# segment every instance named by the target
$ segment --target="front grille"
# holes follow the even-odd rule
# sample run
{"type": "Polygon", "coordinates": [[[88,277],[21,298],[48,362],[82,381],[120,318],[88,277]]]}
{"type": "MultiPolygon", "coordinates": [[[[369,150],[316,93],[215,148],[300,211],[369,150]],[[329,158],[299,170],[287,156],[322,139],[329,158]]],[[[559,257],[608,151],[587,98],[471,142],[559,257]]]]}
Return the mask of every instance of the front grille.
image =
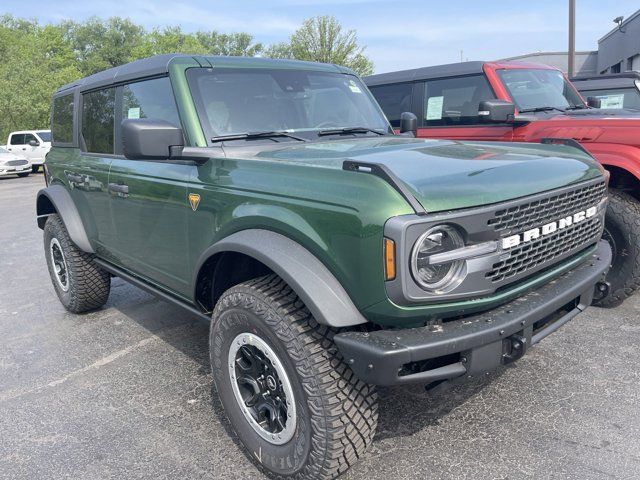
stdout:
{"type": "MultiPolygon", "coordinates": [[[[552,263],[585,246],[598,240],[602,230],[601,216],[597,215],[557,231],[508,250],[500,261],[494,264],[485,277],[495,284],[513,277],[520,277],[539,266],[552,263]]],[[[496,211],[495,216],[486,222],[502,237],[518,234],[534,228],[539,228],[546,224],[598,205],[606,195],[606,182],[600,182],[538,200],[496,211]]]]}
{"type": "Polygon", "coordinates": [[[499,282],[523,273],[545,263],[549,262],[565,254],[597,240],[601,231],[601,224],[600,217],[598,216],[552,234],[530,242],[510,250],[508,258],[494,264],[492,270],[485,275],[493,282],[499,282]]]}
{"type": "Polygon", "coordinates": [[[18,166],[25,165],[29,162],[28,161],[23,159],[24,160],[10,160],[5,163],[5,165],[10,166],[18,166]]]}
{"type": "Polygon", "coordinates": [[[534,228],[559,219],[586,208],[597,205],[606,194],[606,185],[604,181],[571,191],[501,210],[496,211],[495,217],[488,221],[488,225],[502,236],[507,236],[534,228]]]}

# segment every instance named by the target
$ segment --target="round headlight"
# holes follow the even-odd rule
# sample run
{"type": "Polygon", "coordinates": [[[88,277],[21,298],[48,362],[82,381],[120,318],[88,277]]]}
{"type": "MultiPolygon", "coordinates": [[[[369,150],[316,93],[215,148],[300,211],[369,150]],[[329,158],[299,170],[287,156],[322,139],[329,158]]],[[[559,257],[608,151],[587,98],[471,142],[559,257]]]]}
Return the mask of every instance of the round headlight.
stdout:
{"type": "Polygon", "coordinates": [[[462,259],[441,263],[433,263],[429,260],[431,256],[464,247],[464,242],[462,237],[456,229],[447,225],[439,225],[431,228],[418,238],[412,250],[411,263],[412,274],[417,283],[424,289],[436,293],[442,293],[447,292],[458,286],[464,278],[465,263],[462,259]]]}

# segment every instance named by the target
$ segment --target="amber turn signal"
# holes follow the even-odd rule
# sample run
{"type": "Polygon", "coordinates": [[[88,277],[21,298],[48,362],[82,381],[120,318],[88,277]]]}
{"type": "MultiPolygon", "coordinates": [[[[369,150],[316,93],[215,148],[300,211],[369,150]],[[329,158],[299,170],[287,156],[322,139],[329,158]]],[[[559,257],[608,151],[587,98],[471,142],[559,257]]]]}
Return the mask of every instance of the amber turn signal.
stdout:
{"type": "Polygon", "coordinates": [[[385,274],[385,278],[387,281],[395,279],[396,275],[395,250],[395,244],[393,240],[386,238],[384,240],[384,256],[385,274]]]}

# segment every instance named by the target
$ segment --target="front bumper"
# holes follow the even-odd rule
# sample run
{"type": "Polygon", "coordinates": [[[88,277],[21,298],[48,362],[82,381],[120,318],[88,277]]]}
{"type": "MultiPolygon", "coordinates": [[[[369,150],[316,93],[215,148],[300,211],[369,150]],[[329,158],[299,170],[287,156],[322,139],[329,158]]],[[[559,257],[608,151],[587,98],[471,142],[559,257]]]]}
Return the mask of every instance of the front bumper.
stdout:
{"type": "Polygon", "coordinates": [[[472,376],[489,371],[518,359],[533,345],[562,326],[591,304],[595,286],[603,281],[611,262],[611,250],[607,242],[600,241],[594,255],[578,266],[540,287],[496,309],[436,325],[407,329],[381,330],[369,332],[345,332],[334,335],[334,340],[341,353],[357,376],[368,384],[389,385],[409,383],[429,383],[468,375],[472,376]]]}
{"type": "Polygon", "coordinates": [[[13,175],[19,173],[30,172],[32,169],[32,165],[30,162],[29,164],[16,166],[0,166],[0,176],[13,175]]]}

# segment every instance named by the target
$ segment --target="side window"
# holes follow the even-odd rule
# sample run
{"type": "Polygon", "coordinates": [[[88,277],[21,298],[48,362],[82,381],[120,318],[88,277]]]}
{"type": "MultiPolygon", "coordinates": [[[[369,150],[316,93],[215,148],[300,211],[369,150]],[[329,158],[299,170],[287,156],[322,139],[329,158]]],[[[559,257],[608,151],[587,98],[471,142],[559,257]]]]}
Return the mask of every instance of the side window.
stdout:
{"type": "Polygon", "coordinates": [[[68,94],[54,98],[53,102],[52,121],[52,138],[54,143],[73,143],[73,124],[74,102],[74,98],[73,94],[68,94]]]}
{"type": "Polygon", "coordinates": [[[425,126],[446,126],[471,125],[479,123],[478,116],[478,107],[480,102],[484,100],[495,99],[495,96],[484,76],[480,75],[469,76],[449,79],[430,80],[426,82],[423,112],[423,122],[425,126]]]}
{"type": "Polygon", "coordinates": [[[411,111],[412,85],[411,83],[398,84],[378,86],[374,86],[370,88],[372,93],[380,105],[391,125],[395,128],[400,127],[400,116],[402,112],[411,111]]]}
{"type": "Polygon", "coordinates": [[[180,122],[174,97],[169,78],[163,77],[124,85],[123,90],[122,119],[128,119],[147,118],[159,120],[164,120],[180,128],[180,122]]]}
{"type": "Polygon", "coordinates": [[[606,109],[620,109],[624,108],[635,109],[640,109],[640,94],[637,90],[629,88],[630,89],[615,89],[607,90],[585,91],[581,91],[583,98],[594,97],[601,100],[601,108],[606,109]]]}
{"type": "Polygon", "coordinates": [[[87,152],[113,154],[114,152],[114,125],[115,103],[115,88],[108,88],[83,94],[82,113],[82,135],[87,152]]]}
{"type": "Polygon", "coordinates": [[[40,143],[36,137],[32,134],[25,134],[24,139],[24,144],[29,144],[29,142],[34,141],[38,143],[38,144],[40,143]]]}
{"type": "Polygon", "coordinates": [[[10,143],[12,145],[23,145],[26,143],[25,140],[25,134],[14,134],[11,136],[10,143]]]}

